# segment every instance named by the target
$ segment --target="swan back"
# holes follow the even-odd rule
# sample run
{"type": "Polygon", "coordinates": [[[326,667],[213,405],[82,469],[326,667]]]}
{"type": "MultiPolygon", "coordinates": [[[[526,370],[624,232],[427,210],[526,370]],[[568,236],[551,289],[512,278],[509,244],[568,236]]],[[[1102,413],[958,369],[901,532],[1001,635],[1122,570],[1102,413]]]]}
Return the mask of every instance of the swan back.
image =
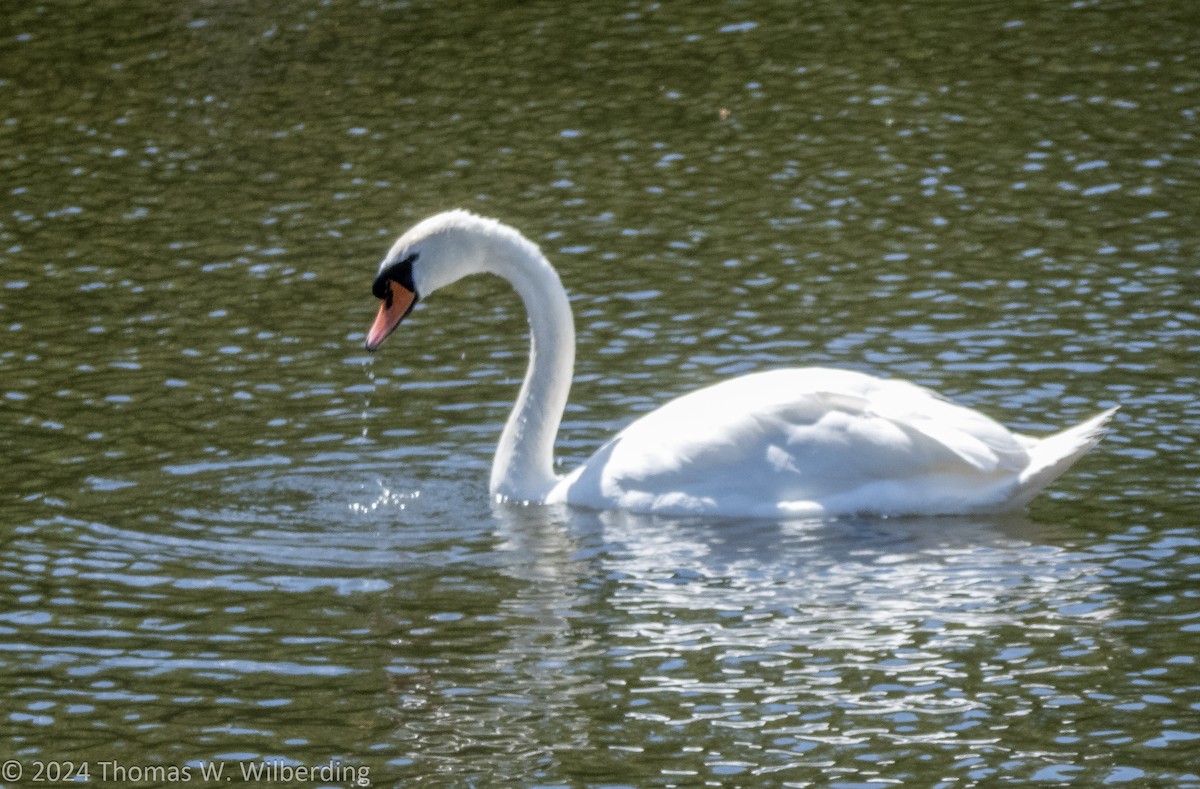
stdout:
{"type": "Polygon", "coordinates": [[[663,513],[734,516],[803,517],[864,512],[888,514],[955,513],[1008,510],[1025,504],[1095,443],[1110,412],[1044,441],[1013,433],[978,412],[958,406],[915,384],[842,370],[807,368],[758,372],[689,393],[634,421],[556,488],[550,499],[581,505],[663,513]]]}

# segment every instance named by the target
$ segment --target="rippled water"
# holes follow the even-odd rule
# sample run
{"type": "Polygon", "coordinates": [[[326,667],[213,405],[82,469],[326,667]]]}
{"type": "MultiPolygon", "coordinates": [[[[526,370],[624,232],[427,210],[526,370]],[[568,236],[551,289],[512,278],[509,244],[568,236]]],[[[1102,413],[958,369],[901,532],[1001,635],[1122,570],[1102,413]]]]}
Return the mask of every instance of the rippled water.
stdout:
{"type": "Polygon", "coordinates": [[[481,5],[309,3],[298,4],[21,6],[0,22],[0,437],[0,582],[0,714],[4,785],[25,785],[48,759],[124,767],[276,764],[365,768],[373,785],[1000,785],[1017,783],[1200,786],[1200,548],[1198,183],[1196,17],[1190,3],[1058,2],[1025,6],[740,3],[690,10],[659,4],[481,5]],[[782,365],[823,364],[913,379],[1027,432],[1047,431],[1121,403],[1111,436],[1027,511],[1010,517],[716,523],[489,504],[485,489],[492,448],[525,366],[525,324],[517,298],[499,280],[473,279],[428,299],[376,357],[362,352],[374,266],[394,236],[420,217],[455,204],[504,218],[538,241],[560,269],[577,316],[579,362],[558,450],[569,468],[638,412],[721,377],[782,365]]]}

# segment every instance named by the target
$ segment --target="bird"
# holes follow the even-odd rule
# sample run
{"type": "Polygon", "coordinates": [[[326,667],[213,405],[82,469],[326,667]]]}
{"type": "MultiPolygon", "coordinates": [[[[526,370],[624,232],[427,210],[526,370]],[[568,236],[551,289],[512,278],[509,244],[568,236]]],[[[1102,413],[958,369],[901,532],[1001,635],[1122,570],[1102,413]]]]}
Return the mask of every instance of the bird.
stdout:
{"type": "Polygon", "coordinates": [[[574,470],[560,477],[554,470],[554,446],[573,376],[576,337],[572,311],[560,277],[537,245],[510,225],[457,208],[430,216],[400,236],[380,263],[371,291],[381,303],[364,343],[374,353],[419,303],[436,291],[472,274],[493,274],[510,282],[528,313],[530,340],[528,365],[514,405],[501,432],[491,468],[489,492],[493,500],[679,516],[806,518],[994,513],[1022,508],[1100,441],[1118,405],[1064,431],[1040,438],[1014,433],[984,414],[957,404],[915,383],[850,370],[819,367],[768,369],[715,383],[678,397],[635,419],[574,470]]]}

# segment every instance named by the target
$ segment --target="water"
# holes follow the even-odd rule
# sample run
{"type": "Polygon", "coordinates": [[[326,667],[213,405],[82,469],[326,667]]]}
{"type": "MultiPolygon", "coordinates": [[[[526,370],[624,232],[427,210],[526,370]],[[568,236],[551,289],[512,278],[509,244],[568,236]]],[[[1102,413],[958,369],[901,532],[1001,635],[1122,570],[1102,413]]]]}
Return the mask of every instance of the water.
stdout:
{"type": "Polygon", "coordinates": [[[373,785],[998,785],[1018,783],[1200,786],[1198,392],[1197,15],[1189,2],[869,5],[734,3],[694,11],[659,4],[481,5],[315,3],[185,7],[140,3],[13,7],[0,25],[0,397],[2,401],[0,712],[6,786],[30,783],[39,762],[89,763],[91,780],[139,784],[128,768],[277,765],[348,768],[315,784],[349,786],[366,770],[373,785]],[[427,300],[375,358],[362,352],[374,266],[393,238],[416,219],[454,205],[501,217],[537,240],[560,269],[577,315],[579,366],[558,450],[567,469],[638,412],[721,377],[778,365],[825,364],[914,379],[1027,432],[1050,431],[1120,402],[1112,435],[1024,513],[1012,517],[716,523],[490,505],[485,489],[492,448],[525,366],[519,300],[497,280],[468,280],[427,300]]]}

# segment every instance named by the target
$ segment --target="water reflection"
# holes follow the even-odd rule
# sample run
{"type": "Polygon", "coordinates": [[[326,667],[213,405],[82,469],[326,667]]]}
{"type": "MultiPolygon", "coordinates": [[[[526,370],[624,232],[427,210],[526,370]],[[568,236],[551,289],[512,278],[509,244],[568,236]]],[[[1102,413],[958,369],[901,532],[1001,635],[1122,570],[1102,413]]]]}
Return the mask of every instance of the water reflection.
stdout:
{"type": "Polygon", "coordinates": [[[615,572],[625,579],[639,579],[668,597],[713,585],[725,590],[763,590],[772,599],[842,610],[862,606],[884,610],[911,605],[929,614],[956,609],[973,600],[1011,600],[1013,595],[1027,595],[1044,605],[1058,594],[1088,595],[1096,590],[1079,580],[1091,577],[1095,567],[1078,555],[1043,542],[1044,527],[1022,512],[990,516],[879,518],[849,518],[799,521],[682,519],[613,511],[599,512],[570,508],[509,505],[495,505],[500,548],[509,553],[505,570],[526,581],[578,583],[581,573],[615,572]]]}
{"type": "MultiPolygon", "coordinates": [[[[498,607],[493,645],[478,658],[496,661],[497,677],[477,672],[466,690],[435,682],[418,696],[454,719],[436,699],[453,694],[460,718],[427,724],[449,727],[466,740],[515,725],[525,733],[513,741],[556,741],[544,718],[552,709],[554,724],[568,731],[592,731],[589,747],[606,747],[612,760],[647,750],[644,725],[658,732],[658,758],[673,747],[683,759],[689,737],[713,735],[712,727],[756,731],[777,745],[748,762],[711,760],[713,770],[761,774],[805,769],[845,748],[869,747],[876,758],[911,744],[944,743],[958,749],[989,749],[996,739],[981,733],[1040,706],[1079,703],[1081,695],[1058,691],[1039,698],[1015,687],[1044,672],[1061,679],[1102,671],[1105,621],[1111,614],[1113,597],[1099,577],[1097,560],[1040,541],[1041,526],[1026,516],[797,522],[730,521],[718,523],[626,514],[505,505],[494,508],[502,573],[519,581],[498,607]],[[874,723],[859,731],[853,721],[863,715],[874,723]],[[1054,663],[1031,657],[1040,654],[1058,651],[1054,663]],[[611,718],[613,727],[598,726],[592,715],[611,718]],[[602,709],[625,708],[614,719],[602,709]]],[[[411,654],[400,649],[392,670],[415,672],[411,654]]]]}

